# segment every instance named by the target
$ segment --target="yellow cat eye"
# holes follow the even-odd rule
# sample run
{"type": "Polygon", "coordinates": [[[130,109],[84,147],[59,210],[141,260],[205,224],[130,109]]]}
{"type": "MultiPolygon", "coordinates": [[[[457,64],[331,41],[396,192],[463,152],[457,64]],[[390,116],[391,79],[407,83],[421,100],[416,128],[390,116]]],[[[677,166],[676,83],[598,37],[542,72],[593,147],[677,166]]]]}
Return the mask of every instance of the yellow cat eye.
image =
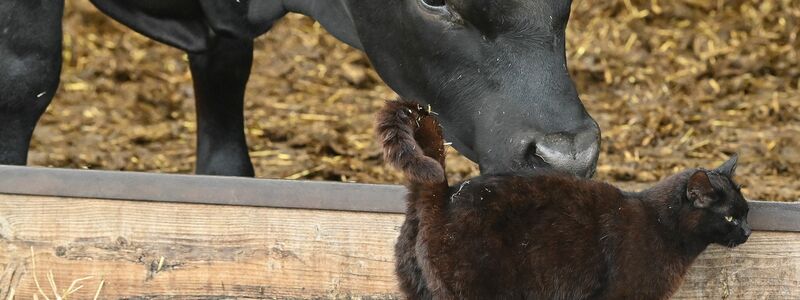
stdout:
{"type": "Polygon", "coordinates": [[[733,221],[733,217],[731,216],[725,216],[725,220],[728,222],[732,222],[733,221]]]}

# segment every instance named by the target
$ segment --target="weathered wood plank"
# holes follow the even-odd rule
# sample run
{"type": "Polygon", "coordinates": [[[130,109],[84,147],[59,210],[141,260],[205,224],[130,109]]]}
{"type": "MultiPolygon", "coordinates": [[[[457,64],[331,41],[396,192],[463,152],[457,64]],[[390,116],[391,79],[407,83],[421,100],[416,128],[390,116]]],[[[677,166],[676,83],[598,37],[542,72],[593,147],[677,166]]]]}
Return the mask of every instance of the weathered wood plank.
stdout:
{"type": "MultiPolygon", "coordinates": [[[[363,298],[389,299],[397,297],[393,266],[393,245],[403,218],[400,214],[168,203],[10,195],[0,196],[0,299],[5,299],[10,287],[14,287],[18,299],[29,299],[36,290],[33,280],[30,247],[35,249],[38,279],[46,291],[50,290],[45,273],[52,269],[59,289],[65,289],[73,279],[94,275],[73,298],[79,299],[91,298],[101,277],[106,283],[102,292],[102,299],[134,298],[157,299],[174,296],[203,299],[229,297],[248,299],[279,298],[363,298]]],[[[675,299],[800,299],[800,232],[755,232],[748,243],[733,250],[713,246],[700,257],[675,299]]]]}
{"type": "MultiPolygon", "coordinates": [[[[65,169],[0,165],[0,194],[14,194],[23,195],[166,202],[231,205],[283,208],[303,208],[319,210],[337,210],[385,213],[405,213],[405,188],[398,185],[384,185],[294,180],[268,180],[251,178],[111,171],[65,169]]],[[[750,201],[751,210],[749,221],[755,230],[783,231],[800,231],[800,203],[783,203],[759,201],[750,201]]]]}
{"type": "MultiPolygon", "coordinates": [[[[345,298],[355,296],[393,298],[396,284],[392,271],[393,265],[392,249],[403,215],[347,212],[119,201],[0,195],[0,222],[3,234],[0,238],[0,262],[5,270],[13,268],[24,273],[15,286],[17,295],[28,300],[36,290],[31,276],[30,247],[35,249],[39,282],[46,284],[45,271],[52,270],[59,288],[66,288],[72,280],[87,276],[94,276],[77,298],[86,298],[96,286],[99,278],[105,279],[104,299],[159,296],[228,297],[261,298],[269,296],[281,298],[303,297],[345,298]],[[162,256],[164,260],[159,271],[158,266],[162,256]]],[[[8,285],[0,286],[0,295],[6,293],[8,285]]]]}
{"type": "Polygon", "coordinates": [[[404,187],[397,185],[347,183],[324,181],[281,180],[273,179],[269,180],[240,177],[150,173],[32,167],[0,165],[0,193],[8,194],[104,199],[235,205],[266,207],[299,208],[369,212],[388,212],[403,213],[405,208],[404,187]]]}
{"type": "Polygon", "coordinates": [[[720,246],[711,246],[694,263],[678,293],[674,294],[673,299],[800,299],[800,232],[754,232],[748,242],[734,249],[727,248],[720,246]]]}

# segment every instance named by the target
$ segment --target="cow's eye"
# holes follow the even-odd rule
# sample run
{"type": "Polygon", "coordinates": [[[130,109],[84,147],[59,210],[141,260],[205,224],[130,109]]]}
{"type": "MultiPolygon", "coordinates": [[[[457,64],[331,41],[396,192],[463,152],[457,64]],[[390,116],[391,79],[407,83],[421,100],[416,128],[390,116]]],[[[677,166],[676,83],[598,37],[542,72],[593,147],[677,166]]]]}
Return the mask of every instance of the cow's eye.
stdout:
{"type": "Polygon", "coordinates": [[[459,24],[463,24],[463,20],[456,11],[452,9],[451,5],[447,1],[449,0],[410,0],[413,1],[419,1],[417,6],[419,6],[423,12],[430,15],[435,17],[435,20],[442,21],[447,24],[454,25],[459,24]]]}
{"type": "Polygon", "coordinates": [[[733,222],[734,218],[731,216],[725,216],[725,220],[728,222],[733,222]]]}
{"type": "Polygon", "coordinates": [[[445,0],[420,0],[422,3],[428,6],[433,7],[441,7],[445,5],[445,0]]]}

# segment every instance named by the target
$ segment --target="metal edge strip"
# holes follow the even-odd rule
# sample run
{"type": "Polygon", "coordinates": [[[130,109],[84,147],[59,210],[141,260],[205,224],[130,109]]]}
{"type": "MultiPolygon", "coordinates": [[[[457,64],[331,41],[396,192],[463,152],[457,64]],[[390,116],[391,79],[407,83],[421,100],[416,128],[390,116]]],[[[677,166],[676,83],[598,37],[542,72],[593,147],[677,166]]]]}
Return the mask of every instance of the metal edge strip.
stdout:
{"type": "MultiPolygon", "coordinates": [[[[265,207],[310,209],[384,213],[405,213],[405,190],[403,186],[316,181],[282,180],[211,176],[109,171],[10,166],[0,166],[0,194],[12,194],[65,197],[208,204],[265,207]]],[[[754,230],[771,231],[789,231],[800,232],[800,203],[750,201],[750,210],[748,220],[754,230]]]]}
{"type": "Polygon", "coordinates": [[[393,213],[403,213],[405,209],[405,198],[406,190],[403,186],[313,181],[258,179],[250,178],[109,171],[10,166],[0,166],[0,194],[14,194],[46,196],[168,202],[270,207],[393,213]]]}

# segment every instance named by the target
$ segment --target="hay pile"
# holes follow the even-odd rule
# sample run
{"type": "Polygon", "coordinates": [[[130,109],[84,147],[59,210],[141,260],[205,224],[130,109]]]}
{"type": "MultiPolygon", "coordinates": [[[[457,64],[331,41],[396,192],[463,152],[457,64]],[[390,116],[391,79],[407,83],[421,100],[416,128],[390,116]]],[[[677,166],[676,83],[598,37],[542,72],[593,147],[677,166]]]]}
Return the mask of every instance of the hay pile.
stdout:
{"type": "MultiPolygon", "coordinates": [[[[568,64],[585,104],[604,132],[598,178],[628,185],[652,182],[685,167],[716,165],[732,152],[741,153],[739,172],[747,197],[774,200],[796,200],[800,198],[800,66],[798,32],[800,21],[800,2],[789,0],[744,1],[656,0],[595,1],[576,0],[568,31],[568,64]]],[[[139,36],[95,11],[87,2],[68,1],[65,17],[65,61],[61,89],[35,134],[30,161],[32,165],[188,173],[193,167],[195,126],[190,75],[182,53],[139,36]]],[[[363,55],[330,37],[320,26],[307,18],[291,15],[255,43],[257,51],[246,102],[247,134],[258,177],[299,178],[367,182],[400,182],[400,175],[382,164],[372,131],[372,115],[393,93],[381,82],[363,55]]],[[[450,161],[453,180],[477,174],[475,166],[461,157],[450,161]]]]}
{"type": "Polygon", "coordinates": [[[790,200],[800,198],[800,99],[800,42],[798,35],[800,24],[800,1],[654,1],[576,1],[569,29],[569,56],[571,70],[585,104],[600,125],[603,135],[599,177],[617,181],[649,182],[686,167],[715,165],[734,152],[741,154],[738,172],[746,194],[752,198],[790,200]]]}

